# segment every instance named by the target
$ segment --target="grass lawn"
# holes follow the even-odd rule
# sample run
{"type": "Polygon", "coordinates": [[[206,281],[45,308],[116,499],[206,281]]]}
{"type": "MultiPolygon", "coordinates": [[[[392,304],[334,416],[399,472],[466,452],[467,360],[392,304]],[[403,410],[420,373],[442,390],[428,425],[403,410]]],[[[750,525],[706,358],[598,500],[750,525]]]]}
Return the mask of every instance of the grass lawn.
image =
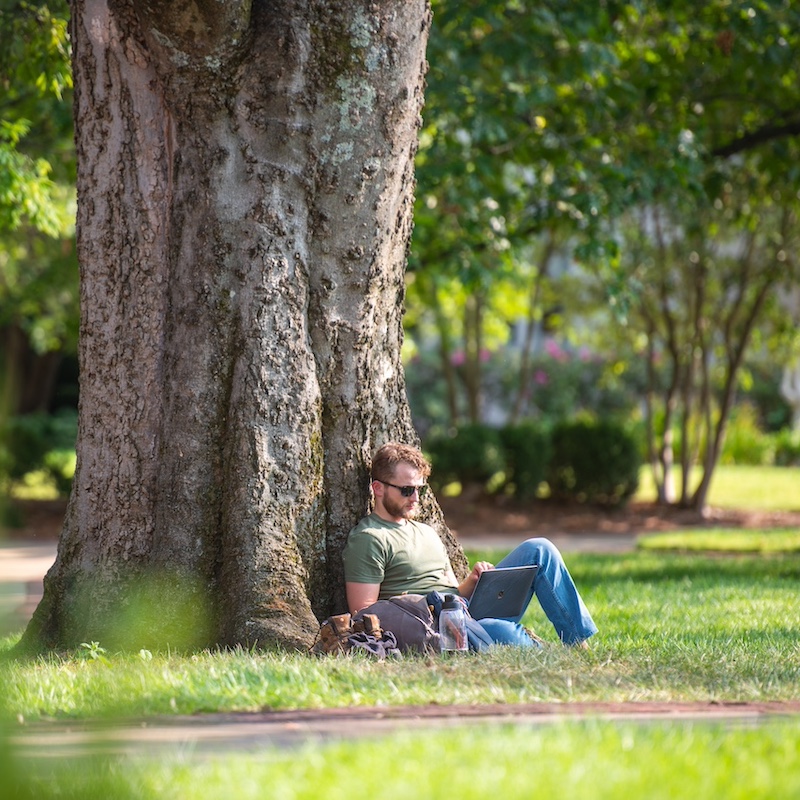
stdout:
{"type": "Polygon", "coordinates": [[[638,547],[644,550],[657,551],[673,551],[715,553],[755,553],[767,555],[776,555],[800,552],[800,529],[757,531],[735,529],[718,528],[710,530],[702,529],[640,536],[637,541],[638,547]]]}
{"type": "Polygon", "coordinates": [[[496,727],[476,726],[436,732],[410,730],[395,735],[347,742],[314,742],[294,750],[272,749],[260,753],[194,760],[182,754],[159,759],[73,760],[56,764],[42,761],[27,773],[31,798],[115,798],[175,798],[201,800],[231,797],[239,799],[324,800],[368,797],[372,800],[412,800],[510,798],[529,799],[538,795],[585,800],[618,800],[625,797],[653,800],[796,798],[800,795],[800,727],[795,721],[778,721],[751,728],[690,724],[615,724],[588,721],[530,727],[505,725],[496,727]]]}
{"type": "MultiPolygon", "coordinates": [[[[770,511],[800,510],[800,467],[779,467],[732,465],[720,465],[715,468],[709,494],[709,504],[714,507],[770,511]]],[[[640,486],[633,500],[650,503],[657,498],[650,468],[643,468],[640,477],[640,486]]],[[[694,468],[690,477],[690,486],[695,489],[702,476],[699,468],[694,468]]],[[[674,476],[676,489],[680,486],[680,470],[676,468],[674,476]]]]}
{"type": "MultiPolygon", "coordinates": [[[[713,556],[641,551],[620,556],[571,554],[569,565],[601,631],[589,652],[560,647],[537,605],[524,620],[553,644],[542,651],[499,648],[482,656],[459,658],[436,657],[377,663],[364,657],[314,659],[295,654],[225,653],[111,655],[95,645],[70,655],[26,662],[6,658],[0,666],[7,725],[19,731],[19,720],[138,717],[229,710],[308,708],[385,704],[678,700],[755,701],[800,698],[800,605],[797,601],[800,554],[713,556]]],[[[35,771],[22,767],[34,797],[152,797],[211,798],[227,792],[237,797],[329,798],[359,795],[365,775],[371,798],[484,797],[490,792],[521,798],[540,790],[582,798],[655,797],[798,797],[800,792],[800,722],[790,719],[772,721],[753,729],[699,723],[643,724],[591,721],[560,723],[534,728],[472,724],[454,732],[405,732],[355,743],[317,742],[304,748],[206,760],[165,753],[162,758],[38,763],[35,771]]],[[[497,560],[498,553],[484,552],[467,555],[497,560]]]]}
{"type": "MultiPolygon", "coordinates": [[[[102,642],[66,657],[53,656],[28,662],[11,660],[0,665],[7,712],[26,719],[185,714],[218,710],[276,709],[385,704],[521,702],[587,700],[778,700],[798,697],[800,678],[800,605],[797,601],[800,554],[716,556],[641,552],[616,555],[570,554],[570,569],[600,629],[589,653],[561,647],[537,603],[532,604],[524,621],[553,644],[543,651],[499,648],[481,657],[456,659],[422,658],[385,663],[362,659],[313,659],[292,654],[202,652],[187,656],[154,653],[110,654],[102,652],[102,642]]],[[[467,553],[471,561],[481,557],[497,561],[499,552],[467,553]]]]}

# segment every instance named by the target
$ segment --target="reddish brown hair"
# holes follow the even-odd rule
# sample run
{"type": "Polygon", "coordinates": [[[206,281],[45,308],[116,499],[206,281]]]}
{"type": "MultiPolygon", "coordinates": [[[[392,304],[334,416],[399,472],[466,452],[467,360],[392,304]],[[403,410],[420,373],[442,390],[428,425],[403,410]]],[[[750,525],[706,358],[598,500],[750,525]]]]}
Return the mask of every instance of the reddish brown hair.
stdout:
{"type": "Polygon", "coordinates": [[[389,442],[378,449],[373,457],[371,473],[372,480],[385,481],[391,481],[398,465],[402,463],[408,463],[421,473],[422,477],[427,479],[431,471],[431,465],[420,450],[412,446],[395,442],[389,442]]]}

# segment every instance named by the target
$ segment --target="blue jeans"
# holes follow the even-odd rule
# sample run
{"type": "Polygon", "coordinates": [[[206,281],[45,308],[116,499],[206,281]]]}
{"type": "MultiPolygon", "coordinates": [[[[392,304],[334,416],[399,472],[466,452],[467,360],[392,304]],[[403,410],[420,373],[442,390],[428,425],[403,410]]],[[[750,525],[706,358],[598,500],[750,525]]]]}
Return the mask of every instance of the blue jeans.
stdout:
{"type": "Polygon", "coordinates": [[[594,635],[598,630],[583,602],[559,551],[547,538],[532,538],[523,542],[495,566],[504,567],[538,565],[539,569],[523,612],[518,617],[510,619],[483,619],[479,621],[496,643],[524,646],[536,646],[519,623],[534,594],[562,642],[569,645],[578,643],[594,635]]]}

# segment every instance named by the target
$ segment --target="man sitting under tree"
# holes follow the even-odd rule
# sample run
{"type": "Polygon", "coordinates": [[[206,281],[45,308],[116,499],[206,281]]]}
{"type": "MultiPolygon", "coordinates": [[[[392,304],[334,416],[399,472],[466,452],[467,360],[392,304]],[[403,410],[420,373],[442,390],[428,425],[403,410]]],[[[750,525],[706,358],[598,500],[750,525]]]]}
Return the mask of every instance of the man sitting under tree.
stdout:
{"type": "MultiPolygon", "coordinates": [[[[387,443],[376,452],[372,463],[371,484],[374,495],[374,510],[350,531],[343,555],[347,600],[352,614],[379,600],[406,593],[425,594],[434,590],[443,593],[457,593],[468,601],[482,572],[495,567],[487,562],[477,562],[467,577],[459,585],[442,541],[433,528],[413,519],[432,467],[419,449],[401,443],[387,443]]],[[[577,590],[558,549],[546,538],[532,538],[523,542],[498,563],[497,567],[536,565],[539,569],[523,612],[514,619],[482,619],[481,623],[496,644],[531,646],[536,644],[519,622],[534,594],[564,644],[587,647],[587,639],[596,633],[597,629],[577,590]]]]}

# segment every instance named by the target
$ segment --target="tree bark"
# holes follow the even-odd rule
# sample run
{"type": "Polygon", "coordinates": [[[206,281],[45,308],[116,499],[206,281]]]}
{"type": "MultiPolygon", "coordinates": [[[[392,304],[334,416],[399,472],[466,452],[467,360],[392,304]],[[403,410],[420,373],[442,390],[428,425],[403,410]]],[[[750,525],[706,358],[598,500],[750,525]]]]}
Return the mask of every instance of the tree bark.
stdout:
{"type": "Polygon", "coordinates": [[[468,416],[470,423],[477,424],[482,423],[482,365],[481,360],[484,298],[479,290],[467,297],[464,309],[464,358],[463,375],[467,401],[468,416]]]}
{"type": "Polygon", "coordinates": [[[509,424],[514,425],[518,423],[522,415],[523,409],[528,402],[533,371],[532,362],[537,336],[541,332],[540,321],[542,316],[541,295],[544,282],[548,279],[551,262],[556,251],[556,236],[552,229],[546,231],[546,238],[543,251],[540,257],[540,262],[531,281],[528,296],[528,312],[524,340],[520,358],[519,378],[512,407],[508,419],[509,424]]]}
{"type": "MultiPolygon", "coordinates": [[[[45,579],[45,594],[22,644],[60,648],[91,640],[127,646],[234,644],[302,648],[311,643],[319,618],[344,607],[341,552],[348,530],[368,508],[368,461],[374,449],[389,438],[415,442],[400,359],[405,259],[412,223],[413,165],[421,109],[429,10],[426,0],[245,2],[134,3],[129,0],[72,0],[78,164],[78,242],[81,267],[81,388],[77,470],[55,565],[45,579]]],[[[428,508],[461,572],[464,558],[435,507],[428,508]]]]}

